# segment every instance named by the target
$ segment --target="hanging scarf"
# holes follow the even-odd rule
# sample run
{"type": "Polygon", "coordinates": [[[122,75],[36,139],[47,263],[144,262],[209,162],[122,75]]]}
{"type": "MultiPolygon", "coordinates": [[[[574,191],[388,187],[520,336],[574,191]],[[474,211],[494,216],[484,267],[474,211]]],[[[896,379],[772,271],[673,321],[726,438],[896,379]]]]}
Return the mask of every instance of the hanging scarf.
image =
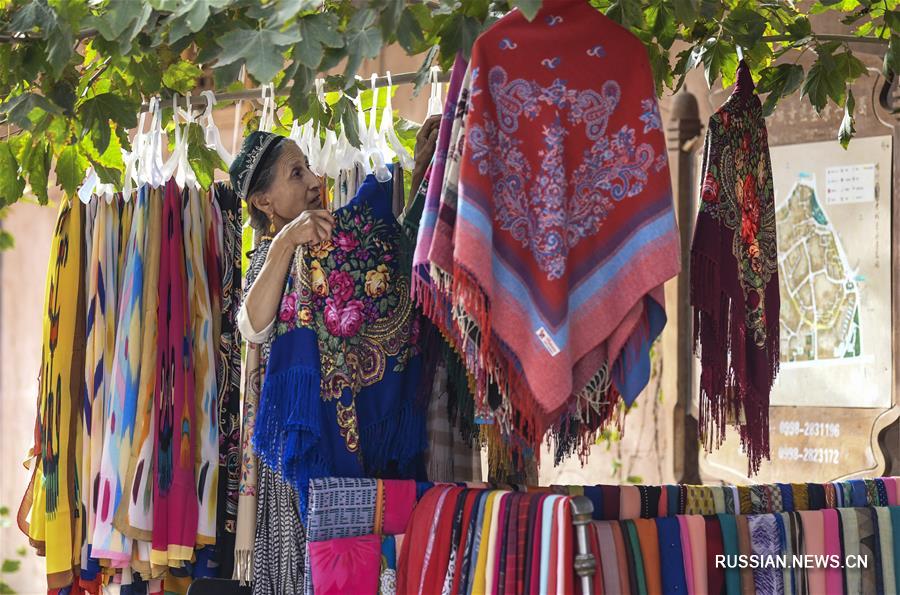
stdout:
{"type": "Polygon", "coordinates": [[[467,62],[459,53],[455,60],[450,81],[448,87],[432,164],[426,183],[427,189],[420,220],[413,262],[412,292],[419,305],[430,315],[434,307],[434,289],[429,266],[429,252],[437,224],[447,159],[451,146],[451,132],[457,112],[457,102],[467,62]]]}
{"type": "Polygon", "coordinates": [[[309,478],[329,476],[353,477],[378,475],[395,463],[400,474],[410,476],[414,463],[426,447],[424,417],[414,403],[422,368],[417,346],[418,320],[412,314],[408,279],[396,265],[400,231],[391,211],[390,184],[380,184],[371,175],[351,203],[335,213],[336,224],[331,240],[305,251],[301,248],[292,263],[275,326],[275,331],[253,440],[257,455],[299,489],[303,515],[309,478]]]}
{"type": "MultiPolygon", "coordinates": [[[[235,567],[234,578],[244,583],[250,582],[253,573],[254,563],[253,559],[254,541],[257,532],[258,464],[257,458],[252,446],[255,429],[257,409],[264,380],[267,357],[270,345],[262,345],[246,342],[245,358],[242,364],[243,406],[241,422],[241,450],[239,498],[236,541],[235,546],[235,567]]],[[[244,300],[246,293],[258,276],[264,264],[271,241],[258,242],[254,251],[249,254],[250,260],[244,284],[244,300]]]]}
{"type": "Polygon", "coordinates": [[[611,415],[609,379],[630,404],[649,379],[649,346],[665,325],[662,284],[679,272],[679,244],[673,209],[665,143],[647,54],[639,40],[581,0],[548,4],[530,24],[519,11],[512,11],[477,39],[472,54],[472,90],[459,177],[459,205],[454,234],[453,296],[461,306],[460,324],[470,332],[477,328],[481,410],[488,375],[502,387],[521,419],[512,421],[535,444],[575,395],[595,409],[604,406],[601,422],[611,415]],[[550,35],[568,40],[558,55],[548,54],[532,41],[536,35],[550,35]]]}
{"type": "Polygon", "coordinates": [[[161,314],[166,303],[165,316],[160,316],[157,337],[158,352],[157,371],[158,377],[154,393],[157,424],[154,440],[155,463],[154,468],[152,546],[151,560],[154,565],[179,567],[182,562],[191,560],[198,530],[199,503],[195,478],[195,434],[198,430],[195,397],[195,380],[191,349],[184,348],[190,344],[191,324],[188,315],[188,296],[182,223],[183,217],[183,196],[173,179],[166,183],[163,210],[163,233],[160,258],[159,301],[161,314]]]}
{"type": "Polygon", "coordinates": [[[216,369],[218,394],[219,449],[219,482],[216,548],[221,577],[230,577],[234,572],[234,559],[241,471],[241,413],[240,409],[241,357],[242,344],[237,329],[237,315],[242,299],[241,253],[242,241],[240,200],[227,184],[217,184],[213,190],[214,204],[219,215],[218,224],[210,228],[207,252],[209,256],[213,237],[217,240],[221,237],[221,248],[218,252],[217,266],[208,266],[211,275],[219,272],[217,282],[210,282],[211,296],[218,290],[220,307],[212,312],[221,312],[221,318],[216,369]]]}
{"type": "Polygon", "coordinates": [[[454,66],[454,74],[457,65],[464,74],[455,95],[458,97],[453,105],[449,106],[451,118],[442,122],[442,133],[446,124],[450,130],[446,158],[446,166],[439,189],[439,202],[432,240],[427,250],[427,263],[435,297],[435,310],[432,317],[438,320],[438,326],[459,339],[459,334],[448,323],[448,308],[450,304],[451,280],[450,276],[453,270],[453,235],[457,217],[460,165],[465,139],[466,117],[469,107],[472,78],[472,71],[461,59],[454,66]]]}
{"type": "Polygon", "coordinates": [[[188,325],[193,364],[195,420],[191,439],[199,445],[195,466],[195,482],[199,503],[197,545],[211,545],[215,543],[219,468],[219,439],[216,373],[215,366],[217,346],[214,342],[213,329],[213,318],[204,248],[207,232],[202,201],[206,202],[207,196],[201,197],[196,189],[192,188],[184,192],[183,217],[185,267],[189,305],[189,320],[188,325]]]}
{"type": "Polygon", "coordinates": [[[77,494],[78,432],[81,421],[80,405],[82,397],[85,333],[84,299],[85,293],[82,255],[84,206],[79,200],[62,200],[51,247],[45,294],[41,366],[34,439],[32,450],[33,475],[25,494],[18,516],[19,525],[41,555],[46,555],[47,588],[54,589],[70,585],[77,574],[80,556],[81,528],[79,505],[77,494]],[[26,514],[30,514],[30,524],[25,521],[26,514]],[[74,298],[70,295],[74,287],[76,294],[74,298]]]}
{"type": "Polygon", "coordinates": [[[119,213],[117,205],[98,198],[96,214],[92,231],[90,270],[87,282],[89,287],[86,319],[87,337],[85,371],[85,396],[82,423],[82,456],[80,485],[84,518],[84,532],[81,561],[81,579],[90,582],[98,578],[100,570],[99,560],[91,553],[99,497],[98,488],[102,455],[105,401],[111,379],[115,338],[118,286],[117,282],[119,213]]]}
{"type": "Polygon", "coordinates": [[[303,565],[309,561],[305,554],[306,536],[300,520],[298,494],[294,488],[264,463],[260,463],[258,471],[258,500],[255,538],[251,557],[254,595],[279,595],[283,593],[304,593],[303,586],[308,574],[303,565]]]}
{"type": "Polygon", "coordinates": [[[132,540],[114,526],[114,516],[123,498],[135,426],[139,391],[141,352],[139,348],[143,334],[144,293],[143,288],[146,218],[149,213],[147,189],[143,188],[135,195],[130,237],[125,238],[127,243],[122,280],[122,291],[119,302],[118,327],[114,346],[111,383],[104,405],[104,430],[98,487],[99,504],[93,536],[93,557],[109,559],[111,567],[123,567],[128,565],[132,557],[132,540]]]}
{"type": "Polygon", "coordinates": [[[759,99],[755,94],[749,69],[742,61],[735,91],[710,120],[705,144],[700,207],[691,252],[691,301],[694,311],[694,347],[701,360],[701,393],[700,424],[706,448],[718,447],[724,439],[726,424],[738,427],[751,474],[757,472],[762,458],[769,459],[768,414],[770,390],[779,366],[779,286],[778,281],[774,190],[765,124],[759,99]]]}
{"type": "Polygon", "coordinates": [[[143,268],[143,292],[142,333],[140,339],[140,373],[132,443],[129,450],[128,463],[123,491],[124,498],[117,508],[114,521],[116,529],[134,541],[132,567],[146,577],[155,576],[150,567],[150,542],[152,538],[152,505],[153,497],[152,460],[156,421],[153,395],[156,384],[156,377],[160,254],[163,198],[161,189],[145,187],[147,206],[143,268]]]}

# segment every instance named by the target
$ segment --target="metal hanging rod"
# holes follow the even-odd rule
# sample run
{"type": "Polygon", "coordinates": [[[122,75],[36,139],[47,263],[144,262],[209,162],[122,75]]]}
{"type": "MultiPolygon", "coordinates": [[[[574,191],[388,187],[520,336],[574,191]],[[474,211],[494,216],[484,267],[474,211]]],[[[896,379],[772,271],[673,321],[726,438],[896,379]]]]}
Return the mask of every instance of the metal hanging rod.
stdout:
{"type": "MultiPolygon", "coordinates": [[[[217,102],[260,100],[262,96],[262,88],[254,88],[233,92],[215,93],[217,102]]],[[[391,75],[391,85],[414,84],[420,74],[416,72],[407,72],[391,75]]],[[[204,107],[208,104],[206,98],[200,95],[193,95],[188,99],[190,106],[204,107]]],[[[380,88],[388,86],[388,76],[380,76],[376,78],[375,87],[380,88]]],[[[452,70],[446,72],[438,71],[438,81],[444,83],[449,81],[452,70]]],[[[280,90],[275,90],[275,96],[285,96],[291,94],[292,84],[280,90]]],[[[359,78],[357,79],[365,88],[370,85],[371,78],[359,78]]],[[[161,99],[161,105],[165,106],[171,104],[172,96],[161,99]]],[[[149,102],[144,102],[141,106],[140,111],[145,112],[149,110],[149,102]]],[[[326,85],[325,91],[335,91],[341,89],[326,85]]],[[[185,106],[184,97],[179,96],[180,104],[185,106]]]]}

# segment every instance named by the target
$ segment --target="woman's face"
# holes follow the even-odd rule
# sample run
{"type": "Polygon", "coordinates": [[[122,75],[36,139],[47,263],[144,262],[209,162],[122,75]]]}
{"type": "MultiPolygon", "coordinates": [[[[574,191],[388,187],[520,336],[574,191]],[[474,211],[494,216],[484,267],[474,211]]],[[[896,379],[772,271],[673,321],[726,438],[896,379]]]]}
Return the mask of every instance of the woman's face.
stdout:
{"type": "Polygon", "coordinates": [[[307,210],[323,208],[320,193],[320,180],[309,168],[308,160],[294,141],[289,140],[284,143],[274,168],[274,180],[266,191],[254,195],[252,199],[256,207],[267,215],[278,230],[307,210]]]}

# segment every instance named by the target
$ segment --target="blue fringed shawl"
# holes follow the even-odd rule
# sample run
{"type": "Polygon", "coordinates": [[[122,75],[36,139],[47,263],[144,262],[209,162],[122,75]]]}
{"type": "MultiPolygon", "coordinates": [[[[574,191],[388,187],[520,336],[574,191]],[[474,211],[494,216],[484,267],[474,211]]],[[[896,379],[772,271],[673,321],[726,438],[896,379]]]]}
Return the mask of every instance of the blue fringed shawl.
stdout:
{"type": "Polygon", "coordinates": [[[418,320],[410,302],[408,272],[399,267],[400,228],[391,212],[392,184],[378,182],[370,175],[350,204],[335,213],[336,225],[331,241],[299,252],[294,258],[278,314],[254,436],[254,448],[261,459],[299,489],[301,514],[306,515],[306,493],[309,480],[320,476],[370,477],[382,474],[411,478],[427,444],[424,413],[414,404],[421,373],[421,357],[417,349],[418,320]]]}

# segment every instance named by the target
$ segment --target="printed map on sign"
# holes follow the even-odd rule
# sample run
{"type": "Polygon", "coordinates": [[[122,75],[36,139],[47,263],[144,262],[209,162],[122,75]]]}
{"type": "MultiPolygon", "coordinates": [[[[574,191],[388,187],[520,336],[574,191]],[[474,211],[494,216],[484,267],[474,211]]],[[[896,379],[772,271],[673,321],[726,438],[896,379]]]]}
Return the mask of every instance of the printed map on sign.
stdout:
{"type": "Polygon", "coordinates": [[[803,176],[796,184],[787,200],[776,209],[781,310],[780,350],[782,362],[797,362],[859,357],[861,353],[860,304],[860,289],[850,265],[841,238],[820,205],[814,181],[803,176]]]}
{"type": "Polygon", "coordinates": [[[780,300],[780,369],[769,400],[773,406],[826,407],[889,407],[891,402],[893,359],[891,321],[891,193],[892,139],[888,137],[854,138],[846,151],[835,141],[771,147],[777,230],[780,300]]]}

